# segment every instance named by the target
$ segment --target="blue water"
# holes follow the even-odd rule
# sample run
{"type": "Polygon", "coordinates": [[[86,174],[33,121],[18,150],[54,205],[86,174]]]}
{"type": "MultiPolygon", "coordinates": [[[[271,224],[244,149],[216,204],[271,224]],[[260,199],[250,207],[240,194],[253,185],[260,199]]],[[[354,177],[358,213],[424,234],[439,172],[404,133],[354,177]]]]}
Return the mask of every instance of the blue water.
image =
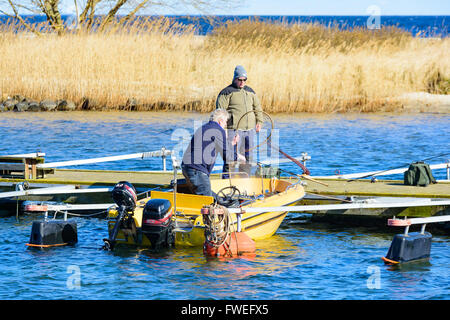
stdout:
{"type": "MultiPolygon", "coordinates": [[[[368,22],[369,16],[214,16],[214,20],[210,17],[194,16],[178,16],[170,16],[174,21],[189,25],[195,25],[198,34],[204,35],[212,32],[214,28],[230,21],[236,21],[248,19],[258,19],[261,21],[295,23],[318,23],[327,26],[337,26],[343,29],[347,29],[355,27],[366,27],[368,22]]],[[[392,26],[396,26],[410,33],[415,36],[420,33],[421,37],[448,37],[450,22],[450,16],[445,15],[439,16],[380,16],[380,27],[392,26]]],[[[35,23],[45,22],[45,16],[41,15],[35,16],[25,16],[26,20],[35,23]]],[[[74,22],[74,16],[70,15],[62,15],[63,20],[70,25],[74,22]]],[[[10,18],[0,14],[0,24],[6,21],[10,18]]],[[[372,18],[369,22],[371,25],[372,18]]]]}
{"type": "MultiPolygon", "coordinates": [[[[213,31],[214,27],[229,21],[236,21],[248,19],[257,19],[261,21],[273,22],[298,23],[316,23],[328,26],[337,26],[342,29],[350,29],[356,27],[367,27],[368,19],[370,24],[372,20],[367,16],[218,16],[215,24],[208,21],[200,20],[200,33],[205,34],[213,31]]],[[[413,35],[417,35],[420,31],[421,36],[425,37],[430,36],[440,36],[447,37],[450,25],[450,16],[380,16],[380,27],[395,26],[409,32],[413,35]]],[[[186,23],[192,23],[187,19],[177,15],[177,19],[186,23]]]]}
{"type": "MultiPolygon", "coordinates": [[[[74,246],[42,250],[30,249],[24,245],[29,239],[32,222],[37,216],[0,218],[0,299],[209,299],[284,299],[288,300],[313,299],[337,300],[342,299],[372,300],[389,299],[427,299],[446,300],[450,298],[450,238],[446,235],[434,234],[430,260],[395,269],[384,265],[380,258],[387,253],[393,234],[375,227],[370,228],[340,227],[313,223],[291,212],[274,237],[257,243],[257,253],[255,259],[209,260],[204,257],[200,248],[167,251],[157,254],[138,249],[123,249],[113,252],[100,251],[103,238],[107,237],[106,220],[97,218],[77,218],[79,243],[74,246]]],[[[308,152],[313,159],[307,164],[313,175],[333,174],[337,170],[346,173],[386,169],[441,154],[450,152],[450,115],[428,114],[402,115],[294,115],[273,117],[280,136],[280,147],[290,155],[299,156],[301,152],[308,152]]],[[[163,145],[171,149],[179,143],[175,129],[191,132],[198,121],[207,120],[207,115],[195,113],[176,113],[56,112],[52,113],[0,113],[0,154],[26,153],[38,150],[46,153],[46,162],[89,158],[156,150],[163,145]]],[[[144,170],[160,169],[160,159],[123,161],[81,166],[85,168],[144,170]]],[[[436,179],[445,179],[445,170],[435,172],[436,179]]],[[[430,163],[445,162],[448,156],[434,158],[430,163]]],[[[296,165],[284,164],[285,169],[298,172],[296,165]]]]}

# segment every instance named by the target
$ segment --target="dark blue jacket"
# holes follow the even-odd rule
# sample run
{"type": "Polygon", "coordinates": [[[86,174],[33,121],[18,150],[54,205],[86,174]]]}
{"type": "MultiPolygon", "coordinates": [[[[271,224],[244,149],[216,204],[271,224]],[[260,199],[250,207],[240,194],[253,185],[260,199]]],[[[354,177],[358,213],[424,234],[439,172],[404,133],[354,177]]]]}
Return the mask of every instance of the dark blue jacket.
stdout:
{"type": "Polygon", "coordinates": [[[209,121],[197,130],[194,134],[189,145],[185,151],[183,156],[182,167],[189,167],[201,171],[208,175],[212,172],[218,154],[219,152],[222,156],[224,163],[228,162],[231,160],[236,160],[237,156],[233,151],[232,147],[227,140],[225,131],[216,121],[209,121]]]}

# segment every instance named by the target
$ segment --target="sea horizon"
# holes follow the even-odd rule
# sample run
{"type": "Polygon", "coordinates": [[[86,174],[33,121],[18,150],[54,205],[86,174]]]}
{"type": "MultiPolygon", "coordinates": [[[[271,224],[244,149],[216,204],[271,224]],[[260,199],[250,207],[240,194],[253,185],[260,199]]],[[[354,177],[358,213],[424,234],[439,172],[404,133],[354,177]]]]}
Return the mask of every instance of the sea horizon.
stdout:
{"type": "MultiPolygon", "coordinates": [[[[355,27],[368,27],[368,29],[378,29],[385,27],[394,26],[409,32],[414,36],[420,35],[422,37],[447,37],[450,26],[450,15],[381,15],[377,16],[363,15],[193,15],[185,14],[187,15],[166,14],[164,15],[137,15],[137,17],[163,17],[174,18],[178,22],[189,25],[196,24],[198,34],[205,35],[210,33],[218,26],[229,21],[238,20],[257,19],[265,22],[302,23],[316,23],[328,26],[335,26],[343,29],[347,29],[355,27]]],[[[40,23],[46,20],[46,15],[22,15],[25,19],[31,23],[40,23]]],[[[73,24],[75,21],[75,15],[67,14],[62,14],[62,19],[68,24],[73,24]]],[[[0,15],[0,23],[4,23],[13,18],[6,15],[0,15]]]]}

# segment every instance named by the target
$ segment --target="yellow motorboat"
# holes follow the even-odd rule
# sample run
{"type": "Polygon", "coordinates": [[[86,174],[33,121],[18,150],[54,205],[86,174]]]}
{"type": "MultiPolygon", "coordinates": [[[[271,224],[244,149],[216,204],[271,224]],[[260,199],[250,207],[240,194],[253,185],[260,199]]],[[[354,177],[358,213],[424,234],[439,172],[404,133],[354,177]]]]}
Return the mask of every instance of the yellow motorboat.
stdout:
{"type": "MultiPolygon", "coordinates": [[[[134,206],[132,197],[136,198],[131,185],[121,182],[113,189],[113,197],[118,206],[109,210],[108,214],[110,219],[108,225],[109,239],[104,239],[107,250],[118,244],[124,244],[148,247],[155,247],[175,245],[175,247],[190,246],[202,246],[205,241],[205,227],[201,209],[216,202],[213,197],[184,193],[182,186],[176,186],[170,191],[151,191],[150,197],[136,201],[134,206]]],[[[254,240],[266,239],[272,236],[278,229],[286,215],[287,211],[265,212],[263,207],[280,207],[293,205],[304,197],[305,192],[300,180],[287,181],[274,178],[266,178],[256,177],[246,178],[217,179],[211,178],[211,188],[217,195],[217,202],[226,208],[240,208],[240,215],[239,224],[236,214],[230,215],[231,226],[239,225],[239,229],[254,240]],[[245,213],[246,208],[261,208],[261,212],[245,213]]]]}

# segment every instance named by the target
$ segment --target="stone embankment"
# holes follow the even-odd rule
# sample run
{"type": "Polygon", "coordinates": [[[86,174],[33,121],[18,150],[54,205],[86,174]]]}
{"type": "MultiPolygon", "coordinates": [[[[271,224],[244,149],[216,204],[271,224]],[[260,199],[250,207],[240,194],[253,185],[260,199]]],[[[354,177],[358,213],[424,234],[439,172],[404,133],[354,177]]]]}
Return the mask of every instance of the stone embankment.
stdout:
{"type": "Polygon", "coordinates": [[[77,109],[75,103],[69,100],[44,100],[39,102],[37,101],[31,100],[19,95],[11,97],[6,97],[5,101],[0,101],[0,112],[9,111],[22,112],[26,112],[57,111],[73,111],[77,109]]]}
{"type": "MultiPolygon", "coordinates": [[[[157,110],[172,111],[178,110],[189,111],[196,110],[200,105],[200,100],[196,100],[185,104],[178,109],[176,105],[168,102],[164,102],[149,104],[140,104],[137,99],[133,98],[128,99],[125,104],[114,108],[110,108],[97,104],[93,101],[87,98],[83,98],[78,104],[69,100],[48,100],[38,101],[32,100],[20,95],[16,95],[11,97],[0,93],[0,112],[5,112],[9,111],[18,112],[35,112],[58,111],[73,111],[77,110],[86,111],[90,110],[95,111],[115,110],[130,111],[159,111],[157,110]]],[[[450,114],[450,95],[446,94],[432,94],[424,92],[412,92],[388,99],[388,101],[393,101],[401,104],[401,109],[392,112],[409,113],[435,113],[450,114]]]]}

